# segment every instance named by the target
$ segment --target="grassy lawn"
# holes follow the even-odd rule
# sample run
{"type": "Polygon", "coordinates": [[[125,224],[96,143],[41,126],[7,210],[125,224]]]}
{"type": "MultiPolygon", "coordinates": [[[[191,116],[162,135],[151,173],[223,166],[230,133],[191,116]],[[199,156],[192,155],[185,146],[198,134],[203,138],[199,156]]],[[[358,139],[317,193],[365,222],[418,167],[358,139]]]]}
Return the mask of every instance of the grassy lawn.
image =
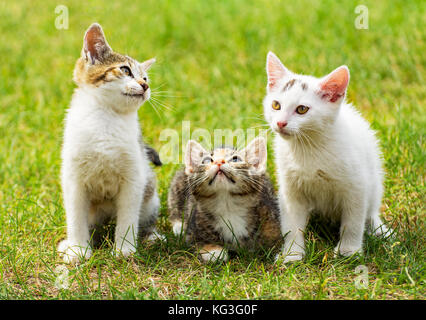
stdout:
{"type": "MultiPolygon", "coordinates": [[[[426,1],[362,1],[369,11],[368,30],[356,29],[354,23],[358,15],[353,1],[197,1],[62,1],[0,1],[1,58],[0,74],[0,299],[342,299],[426,299],[425,235],[426,92],[425,88],[426,44],[426,1]],[[160,133],[167,128],[181,133],[182,121],[190,121],[191,129],[259,129],[262,124],[262,101],[266,86],[265,63],[267,51],[273,50],[290,69],[296,72],[321,76],[343,64],[349,65],[352,77],[347,96],[371,123],[381,142],[386,170],[383,217],[395,230],[395,240],[387,240],[366,236],[364,256],[358,259],[332,258],[335,236],[331,228],[320,222],[311,225],[307,234],[307,256],[303,262],[281,266],[274,264],[274,255],[269,252],[254,253],[242,252],[225,264],[209,266],[199,262],[194,251],[168,234],[166,200],[170,181],[179,164],[166,164],[157,170],[162,207],[158,228],[168,235],[167,241],[141,245],[136,255],[127,261],[111,258],[108,244],[96,251],[87,262],[76,267],[64,266],[56,250],[58,242],[66,236],[65,217],[59,180],[63,119],[73,91],[72,70],[81,50],[84,31],[95,20],[102,25],[112,48],[141,60],[157,56],[157,63],[151,70],[151,83],[164,107],[157,104],[157,112],[148,102],[138,112],[146,141],[160,150],[166,142],[160,140],[160,133]],[[69,27],[66,31],[55,28],[55,6],[65,4],[69,10],[69,27]],[[364,288],[356,285],[360,274],[355,271],[360,264],[368,268],[368,283],[364,288]]],[[[275,183],[272,139],[269,139],[268,170],[275,183]]]]}

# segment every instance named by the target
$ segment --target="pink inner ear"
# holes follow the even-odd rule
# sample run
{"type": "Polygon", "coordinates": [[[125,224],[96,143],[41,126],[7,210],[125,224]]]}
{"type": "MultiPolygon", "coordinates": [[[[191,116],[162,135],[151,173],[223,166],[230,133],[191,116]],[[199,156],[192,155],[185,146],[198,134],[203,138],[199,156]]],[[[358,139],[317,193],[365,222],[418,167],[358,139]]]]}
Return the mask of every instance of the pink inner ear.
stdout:
{"type": "Polygon", "coordinates": [[[270,53],[269,52],[267,59],[267,70],[268,82],[268,86],[270,89],[274,87],[278,81],[279,80],[284,77],[286,73],[286,69],[285,68],[280,61],[274,54],[270,53]]]}
{"type": "Polygon", "coordinates": [[[92,64],[94,64],[94,59],[101,60],[103,54],[109,49],[103,34],[101,27],[97,25],[92,25],[86,33],[85,38],[85,48],[90,54],[92,60],[92,64]]]}
{"type": "Polygon", "coordinates": [[[319,85],[321,98],[325,99],[331,102],[335,102],[343,96],[344,96],[349,80],[349,70],[344,66],[338,68],[334,71],[319,85]]]}

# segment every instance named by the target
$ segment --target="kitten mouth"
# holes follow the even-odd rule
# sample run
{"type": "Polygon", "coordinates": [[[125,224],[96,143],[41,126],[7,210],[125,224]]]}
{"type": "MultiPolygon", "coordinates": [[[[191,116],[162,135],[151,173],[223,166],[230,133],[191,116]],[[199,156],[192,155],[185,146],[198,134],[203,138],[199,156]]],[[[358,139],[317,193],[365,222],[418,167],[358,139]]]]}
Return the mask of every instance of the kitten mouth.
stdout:
{"type": "Polygon", "coordinates": [[[136,98],[145,98],[145,92],[143,93],[133,93],[135,94],[127,93],[121,93],[125,96],[136,98]]]}
{"type": "Polygon", "coordinates": [[[217,176],[222,176],[222,175],[226,177],[227,179],[233,183],[235,183],[235,180],[230,176],[228,175],[230,174],[225,173],[223,170],[219,169],[211,180],[210,179],[209,185],[211,185],[213,183],[217,176]]]}
{"type": "Polygon", "coordinates": [[[280,135],[284,137],[289,137],[293,135],[289,132],[289,131],[277,129],[276,132],[280,134],[280,135]]]}

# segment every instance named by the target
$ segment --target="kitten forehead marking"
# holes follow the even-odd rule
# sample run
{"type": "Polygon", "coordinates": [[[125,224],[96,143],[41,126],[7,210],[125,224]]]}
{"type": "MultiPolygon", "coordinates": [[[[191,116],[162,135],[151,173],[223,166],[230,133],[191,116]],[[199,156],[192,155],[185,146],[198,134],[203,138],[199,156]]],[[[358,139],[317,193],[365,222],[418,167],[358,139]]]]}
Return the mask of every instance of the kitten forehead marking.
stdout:
{"type": "Polygon", "coordinates": [[[291,79],[293,80],[288,81],[284,86],[282,90],[282,92],[289,90],[293,86],[296,81],[296,79],[291,79]]]}
{"type": "Polygon", "coordinates": [[[297,79],[291,79],[286,83],[281,91],[284,92],[289,90],[293,87],[295,83],[300,83],[301,88],[305,91],[308,87],[306,83],[305,82],[301,82],[301,80],[297,79]]]}
{"type": "Polygon", "coordinates": [[[230,148],[218,148],[214,150],[213,149],[212,155],[216,158],[223,158],[227,157],[231,155],[236,151],[230,148]]]}

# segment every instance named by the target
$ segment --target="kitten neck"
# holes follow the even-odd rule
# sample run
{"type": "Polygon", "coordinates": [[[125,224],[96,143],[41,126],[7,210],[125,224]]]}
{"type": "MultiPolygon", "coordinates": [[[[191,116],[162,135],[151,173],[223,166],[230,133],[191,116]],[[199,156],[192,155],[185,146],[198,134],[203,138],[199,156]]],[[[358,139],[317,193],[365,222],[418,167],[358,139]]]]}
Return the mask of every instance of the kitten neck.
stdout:
{"type": "Polygon", "coordinates": [[[257,194],[259,193],[255,192],[249,193],[242,196],[240,195],[230,193],[228,190],[221,190],[207,197],[198,197],[197,201],[202,209],[211,213],[216,216],[220,216],[232,214],[232,211],[236,208],[248,208],[254,204],[258,199],[257,194]]]}

